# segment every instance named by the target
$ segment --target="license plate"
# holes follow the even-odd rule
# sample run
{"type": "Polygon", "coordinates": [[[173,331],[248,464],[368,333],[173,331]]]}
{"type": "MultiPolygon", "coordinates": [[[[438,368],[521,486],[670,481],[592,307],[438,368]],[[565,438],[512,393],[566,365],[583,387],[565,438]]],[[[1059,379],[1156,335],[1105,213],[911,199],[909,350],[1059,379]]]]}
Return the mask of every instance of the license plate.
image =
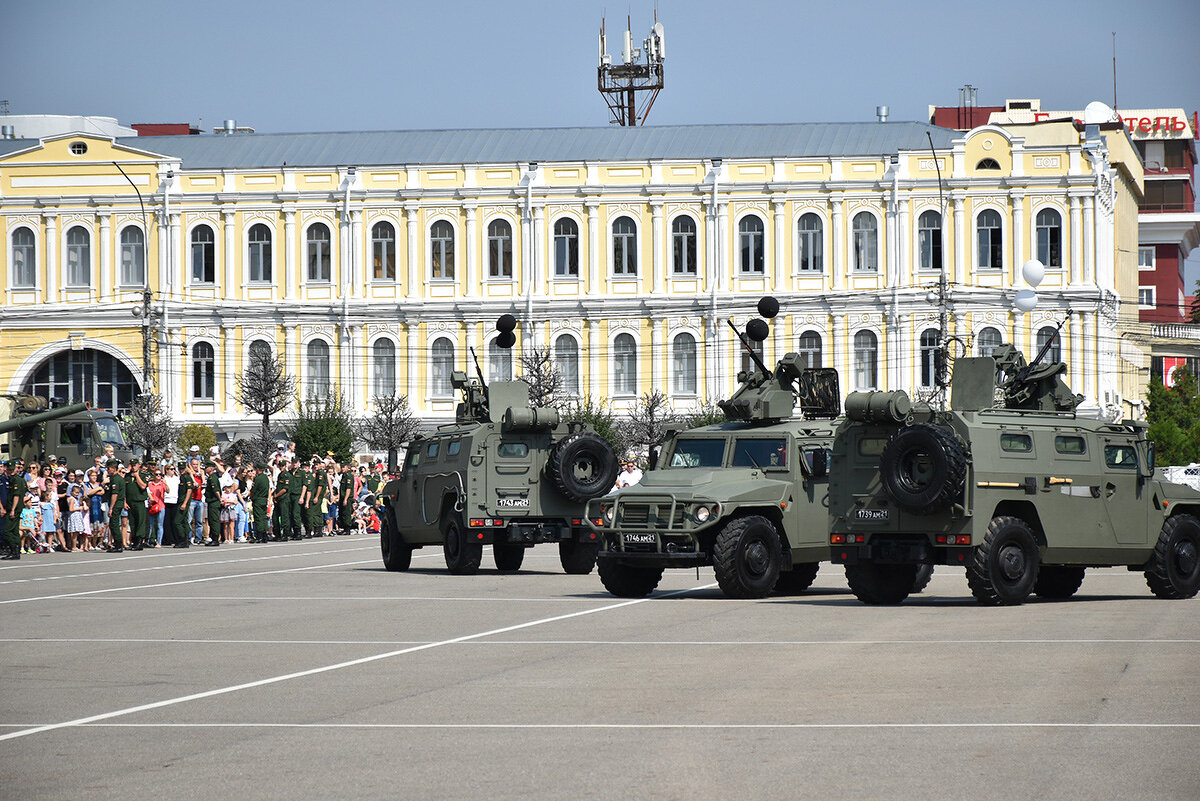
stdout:
{"type": "Polygon", "coordinates": [[[624,542],[628,544],[656,544],[656,537],[654,533],[629,533],[623,535],[624,542]]]}
{"type": "Polygon", "coordinates": [[[497,499],[497,507],[502,508],[529,508],[530,502],[527,497],[505,497],[497,499]]]}
{"type": "Polygon", "coordinates": [[[864,522],[882,522],[889,520],[889,510],[885,509],[857,509],[852,516],[854,520],[864,522]]]}

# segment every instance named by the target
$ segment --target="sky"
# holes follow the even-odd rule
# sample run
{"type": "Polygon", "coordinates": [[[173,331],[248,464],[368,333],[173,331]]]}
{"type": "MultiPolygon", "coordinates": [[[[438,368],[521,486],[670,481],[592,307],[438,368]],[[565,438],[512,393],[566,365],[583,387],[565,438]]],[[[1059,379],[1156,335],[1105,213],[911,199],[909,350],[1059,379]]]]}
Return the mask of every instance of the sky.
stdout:
{"type": "MultiPolygon", "coordinates": [[[[155,0],[1,0],[0,95],[12,114],[48,113],[111,116],[121,123],[190,122],[210,130],[228,118],[267,132],[606,125],[609,113],[596,87],[597,34],[602,16],[608,18],[609,52],[618,62],[627,13],[632,16],[635,45],[647,35],[655,8],[665,30],[665,86],[648,117],[648,124],[871,121],[877,105],[888,104],[892,120],[928,120],[928,105],[956,105],[963,84],[977,86],[979,105],[1001,105],[1006,98],[1040,98],[1044,109],[1080,109],[1093,99],[1113,104],[1113,32],[1117,33],[1117,107],[1200,109],[1200,3],[1195,0],[1011,0],[1005,4],[962,0],[889,1],[731,0],[507,0],[284,2],[273,0],[155,0]]],[[[1189,259],[1189,288],[1200,276],[1200,249],[1189,259]]]]}

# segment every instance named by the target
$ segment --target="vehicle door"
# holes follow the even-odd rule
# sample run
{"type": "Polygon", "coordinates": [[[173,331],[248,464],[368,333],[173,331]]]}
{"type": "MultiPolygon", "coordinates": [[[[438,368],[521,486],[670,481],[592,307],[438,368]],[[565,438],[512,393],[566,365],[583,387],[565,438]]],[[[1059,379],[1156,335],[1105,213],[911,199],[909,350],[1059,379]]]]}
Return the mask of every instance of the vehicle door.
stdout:
{"type": "Polygon", "coordinates": [[[488,462],[491,468],[487,475],[488,489],[486,502],[489,509],[502,516],[524,516],[530,514],[534,504],[532,497],[538,476],[533,460],[534,454],[527,437],[504,433],[494,433],[488,437],[488,462]]]}
{"type": "Polygon", "coordinates": [[[1118,543],[1143,545],[1148,541],[1148,504],[1143,492],[1145,485],[1140,475],[1136,444],[1127,438],[1102,436],[1104,470],[1099,484],[1104,507],[1118,543]]]}
{"type": "Polygon", "coordinates": [[[832,431],[828,439],[804,439],[792,450],[798,454],[799,473],[793,483],[794,491],[784,512],[786,529],[793,548],[804,546],[826,547],[828,543],[829,485],[829,469],[832,453],[832,431]]]}
{"type": "Polygon", "coordinates": [[[402,530],[406,533],[427,528],[426,524],[422,522],[421,507],[421,496],[418,491],[419,475],[426,443],[422,440],[414,440],[409,446],[396,484],[394,504],[397,511],[397,521],[402,530]]]}
{"type": "Polygon", "coordinates": [[[53,432],[47,430],[48,450],[51,445],[51,440],[56,440],[53,444],[53,450],[47,451],[66,459],[68,466],[74,469],[80,468],[85,469],[91,466],[92,459],[95,449],[94,426],[91,420],[82,421],[66,420],[47,426],[48,429],[57,429],[53,432]]]}

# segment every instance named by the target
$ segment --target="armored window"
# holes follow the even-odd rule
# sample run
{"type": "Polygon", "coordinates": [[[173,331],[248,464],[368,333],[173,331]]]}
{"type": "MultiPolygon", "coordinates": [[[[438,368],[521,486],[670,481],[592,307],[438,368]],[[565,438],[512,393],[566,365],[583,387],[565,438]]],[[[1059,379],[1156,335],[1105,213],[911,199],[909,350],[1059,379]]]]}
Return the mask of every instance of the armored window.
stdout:
{"type": "Polygon", "coordinates": [[[374,381],[373,392],[378,397],[390,397],[395,394],[396,386],[396,348],[394,343],[390,338],[382,337],[374,342],[372,356],[374,372],[374,381]]]}
{"type": "Polygon", "coordinates": [[[330,369],[330,351],[329,346],[324,340],[316,339],[310,342],[307,347],[307,398],[328,398],[331,392],[330,369]]]}
{"type": "Polygon", "coordinates": [[[506,220],[498,219],[492,221],[488,226],[487,246],[489,278],[511,279],[513,274],[512,233],[511,225],[506,220]]]}
{"type": "Polygon", "coordinates": [[[614,221],[612,227],[613,259],[613,274],[620,276],[637,276],[637,239],[636,226],[631,217],[621,216],[614,221]]]}
{"type": "Polygon", "coordinates": [[[942,215],[936,210],[927,210],[918,217],[918,233],[919,269],[927,271],[941,271],[943,264],[943,244],[942,215]]]}
{"type": "Polygon", "coordinates": [[[528,454],[528,444],[520,442],[499,443],[497,450],[498,456],[505,458],[525,458],[528,454]]]}
{"type": "Polygon", "coordinates": [[[68,287],[86,287],[91,285],[90,234],[88,230],[81,226],[74,226],[67,232],[66,275],[68,287]]]}
{"type": "Polygon", "coordinates": [[[1042,363],[1049,364],[1061,361],[1061,342],[1058,336],[1058,332],[1055,327],[1047,326],[1039,329],[1036,339],[1037,350],[1040,354],[1042,348],[1048,343],[1052,342],[1042,363]]]}
{"type": "Polygon", "coordinates": [[[1027,434],[1022,434],[1007,432],[1002,432],[1000,436],[1000,444],[1003,451],[1018,453],[1028,453],[1032,451],[1032,437],[1027,434]]]}
{"type": "Polygon", "coordinates": [[[448,443],[447,452],[448,457],[458,455],[461,451],[461,447],[462,443],[460,439],[455,439],[448,443]]]}
{"type": "Polygon", "coordinates": [[[708,467],[722,467],[726,443],[726,439],[686,438],[681,438],[676,440],[669,462],[667,466],[677,468],[708,467]]]}
{"type": "Polygon", "coordinates": [[[329,282],[331,278],[331,236],[329,228],[324,223],[316,223],[309,227],[306,238],[307,256],[307,280],[313,282],[329,282]]]}
{"type": "Polygon", "coordinates": [[[859,390],[875,389],[878,385],[878,341],[876,335],[870,331],[860,331],[854,335],[854,368],[855,388],[859,390]]]}
{"type": "Polygon", "coordinates": [[[768,468],[772,467],[782,468],[787,466],[786,438],[747,438],[735,440],[731,466],[768,468]]]}
{"type": "Polygon", "coordinates": [[[1061,215],[1054,209],[1047,208],[1040,211],[1036,217],[1037,258],[1047,267],[1062,268],[1062,251],[1061,244],[1062,228],[1061,215]]]}
{"type": "Polygon", "coordinates": [[[1107,467],[1115,469],[1126,470],[1132,470],[1137,469],[1137,463],[1136,452],[1133,447],[1125,445],[1106,445],[1104,449],[1105,461],[1107,467]]]}
{"type": "Polygon", "coordinates": [[[375,223],[371,230],[372,258],[372,276],[375,281],[393,281],[396,277],[396,243],[395,230],[392,224],[385,221],[375,223]]]}
{"type": "Polygon", "coordinates": [[[564,334],[556,338],[554,346],[555,365],[561,378],[563,391],[575,395],[580,392],[579,371],[579,348],[576,339],[572,336],[564,334]]]}
{"type": "Polygon", "coordinates": [[[270,282],[272,278],[272,235],[270,229],[265,224],[259,223],[251,227],[248,234],[249,282],[270,282]]]}
{"type": "Polygon", "coordinates": [[[578,226],[574,219],[567,217],[561,217],[554,224],[555,273],[556,277],[578,277],[579,271],[579,241],[578,226]]]}
{"type": "Polygon", "coordinates": [[[453,388],[451,382],[454,360],[454,347],[450,340],[443,338],[438,338],[433,344],[431,350],[430,379],[430,394],[434,397],[448,397],[453,395],[453,388]]]}
{"type": "Polygon", "coordinates": [[[197,284],[215,284],[215,234],[211,227],[204,223],[193,228],[190,235],[191,267],[191,282],[197,284]]]}
{"type": "Polygon", "coordinates": [[[672,248],[672,271],[675,276],[692,276],[697,275],[697,241],[695,220],[690,215],[682,214],[673,219],[671,236],[672,248]]]}
{"type": "Polygon", "coordinates": [[[1055,449],[1059,454],[1072,455],[1082,455],[1086,453],[1086,443],[1083,437],[1075,435],[1055,435],[1055,449]]]}
{"type": "Polygon", "coordinates": [[[881,455],[886,445],[887,440],[883,438],[873,437],[867,437],[859,440],[857,451],[860,456],[877,457],[881,455]]]}
{"type": "Polygon", "coordinates": [[[799,271],[804,272],[820,273],[823,269],[823,227],[821,218],[817,214],[807,213],[801,216],[797,224],[799,271]]]}
{"type": "Polygon", "coordinates": [[[977,264],[979,268],[992,269],[1000,269],[1002,265],[1002,226],[1000,214],[992,209],[984,209],[977,217],[977,264]]]}
{"type": "Polygon", "coordinates": [[[984,158],[977,163],[976,168],[978,170],[993,170],[997,171],[1001,169],[1000,164],[995,159],[989,158],[984,158]]]}
{"type": "Polygon", "coordinates": [[[674,392],[678,394],[695,394],[697,390],[697,364],[696,339],[689,333],[684,332],[677,335],[672,341],[672,387],[674,392]]]}
{"type": "MultiPolygon", "coordinates": [[[[739,343],[739,351],[741,355],[740,368],[742,372],[751,373],[758,369],[749,351],[739,343]]],[[[752,352],[762,361],[764,357],[764,349],[763,342],[750,340],[748,343],[752,352]]]]}
{"type": "Polygon", "coordinates": [[[488,346],[489,383],[499,381],[511,381],[513,373],[512,353],[510,349],[502,348],[499,344],[497,339],[493,339],[488,346]]]}
{"type": "Polygon", "coordinates": [[[448,221],[439,220],[430,225],[430,248],[431,278],[436,279],[453,280],[455,276],[455,256],[454,233],[453,227],[448,221]]]}
{"type": "Polygon", "coordinates": [[[986,327],[980,331],[977,338],[979,356],[992,356],[996,348],[1002,344],[1002,338],[1000,333],[996,328],[990,327],[986,327]]]}
{"type": "Polygon", "coordinates": [[[764,249],[765,237],[763,220],[756,215],[751,214],[742,218],[738,226],[739,234],[740,270],[742,274],[763,275],[765,271],[765,262],[764,249]]]}
{"type": "Polygon", "coordinates": [[[12,287],[17,288],[27,288],[34,287],[36,283],[36,254],[35,237],[33,231],[27,227],[19,227],[12,232],[12,287]]]}
{"type": "Polygon", "coordinates": [[[215,400],[215,353],[212,345],[206,342],[197,342],[192,349],[192,396],[194,400],[215,400]]]}
{"type": "Polygon", "coordinates": [[[427,445],[426,456],[431,459],[435,459],[437,457],[439,449],[439,442],[432,442],[427,445]]]}
{"type": "Polygon", "coordinates": [[[797,352],[800,356],[804,368],[820,368],[822,364],[822,339],[818,332],[809,329],[800,335],[797,352]]]}
{"type": "Polygon", "coordinates": [[[878,270],[878,243],[877,220],[873,215],[867,212],[860,212],[854,216],[852,223],[854,262],[854,271],[865,272],[874,272],[878,270]]]}
{"type": "Polygon", "coordinates": [[[939,333],[936,329],[926,329],[921,333],[920,340],[921,386],[928,388],[936,385],[937,380],[939,333]]]}
{"type": "Polygon", "coordinates": [[[613,390],[615,394],[630,395],[636,394],[638,388],[636,343],[632,335],[625,333],[617,335],[613,342],[613,365],[614,373],[613,390]]]}

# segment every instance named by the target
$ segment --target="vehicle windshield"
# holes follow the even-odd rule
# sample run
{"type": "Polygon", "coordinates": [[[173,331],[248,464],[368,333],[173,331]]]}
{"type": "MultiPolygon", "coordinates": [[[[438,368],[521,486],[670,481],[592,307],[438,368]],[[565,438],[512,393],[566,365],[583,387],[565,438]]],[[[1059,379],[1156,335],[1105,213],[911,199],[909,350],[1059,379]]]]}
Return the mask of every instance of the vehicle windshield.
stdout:
{"type": "Polygon", "coordinates": [[[99,432],[100,440],[106,444],[111,444],[117,447],[126,447],[127,444],[116,421],[110,418],[97,418],[94,423],[99,432]]]}
{"type": "Polygon", "coordinates": [[[733,457],[732,466],[768,468],[787,468],[788,460],[786,438],[748,438],[736,440],[733,457]]]}
{"type": "Polygon", "coordinates": [[[723,465],[726,442],[724,438],[717,439],[705,438],[681,438],[676,440],[674,449],[667,467],[674,468],[718,467],[723,465]]]}

